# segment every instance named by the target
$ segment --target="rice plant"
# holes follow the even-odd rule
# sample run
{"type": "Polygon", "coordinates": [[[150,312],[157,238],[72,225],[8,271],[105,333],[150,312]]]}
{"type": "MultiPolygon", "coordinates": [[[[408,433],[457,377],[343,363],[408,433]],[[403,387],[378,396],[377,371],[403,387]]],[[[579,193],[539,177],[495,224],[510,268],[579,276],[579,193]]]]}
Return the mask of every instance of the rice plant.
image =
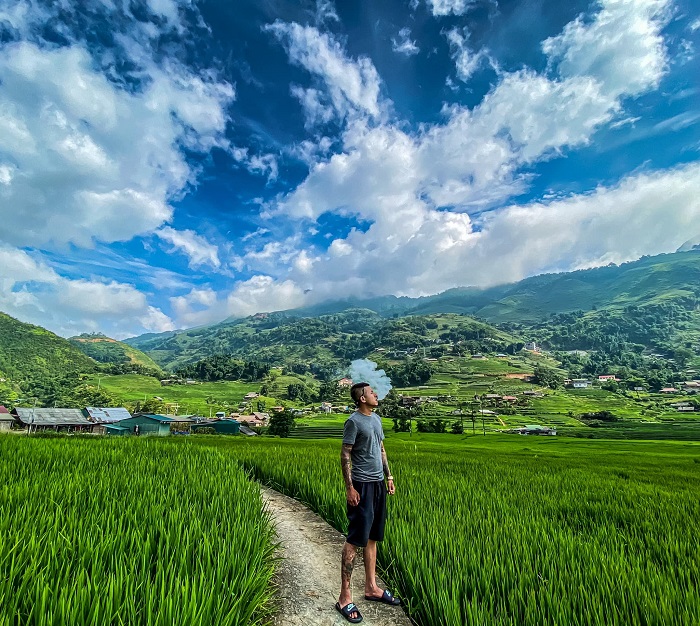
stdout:
{"type": "Polygon", "coordinates": [[[44,439],[0,436],[0,626],[215,625],[251,625],[265,623],[271,611],[272,589],[270,583],[274,568],[274,538],[269,515],[264,510],[258,487],[249,480],[234,460],[215,450],[146,439],[119,440],[68,438],[44,439]]]}
{"type": "MultiPolygon", "coordinates": [[[[700,551],[700,483],[697,479],[698,451],[696,446],[578,442],[531,442],[532,451],[520,445],[473,448],[411,443],[390,439],[386,443],[398,491],[391,501],[386,540],[380,546],[379,559],[389,580],[407,598],[411,615],[421,626],[508,625],[559,625],[664,626],[700,624],[700,551]]],[[[339,467],[339,441],[247,440],[228,443],[225,447],[261,480],[307,503],[340,530],[345,530],[344,492],[339,467]]]]}

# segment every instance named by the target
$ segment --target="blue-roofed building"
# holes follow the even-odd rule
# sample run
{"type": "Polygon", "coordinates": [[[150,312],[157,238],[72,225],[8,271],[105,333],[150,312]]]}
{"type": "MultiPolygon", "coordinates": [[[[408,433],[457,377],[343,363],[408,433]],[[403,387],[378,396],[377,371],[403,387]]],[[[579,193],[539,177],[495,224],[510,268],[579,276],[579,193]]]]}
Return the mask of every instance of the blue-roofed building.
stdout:
{"type": "Polygon", "coordinates": [[[122,420],[131,418],[131,415],[127,409],[123,407],[104,408],[92,407],[87,407],[83,410],[83,414],[94,422],[104,424],[120,422],[122,420]]]}
{"type": "Polygon", "coordinates": [[[118,422],[118,426],[128,429],[131,434],[142,435],[147,435],[166,436],[170,434],[170,425],[178,420],[173,419],[173,418],[157,414],[138,414],[118,422]]]}

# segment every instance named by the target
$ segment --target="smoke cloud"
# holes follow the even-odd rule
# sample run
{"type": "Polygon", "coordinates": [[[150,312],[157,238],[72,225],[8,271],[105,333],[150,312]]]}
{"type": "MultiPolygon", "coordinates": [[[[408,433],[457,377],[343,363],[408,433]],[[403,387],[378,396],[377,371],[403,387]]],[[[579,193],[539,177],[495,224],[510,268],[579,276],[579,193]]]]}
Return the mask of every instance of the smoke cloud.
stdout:
{"type": "Polygon", "coordinates": [[[392,388],[391,381],[383,369],[377,369],[377,363],[367,359],[352,360],[349,371],[349,377],[355,382],[367,382],[373,389],[377,393],[379,400],[383,400],[392,388]]]}

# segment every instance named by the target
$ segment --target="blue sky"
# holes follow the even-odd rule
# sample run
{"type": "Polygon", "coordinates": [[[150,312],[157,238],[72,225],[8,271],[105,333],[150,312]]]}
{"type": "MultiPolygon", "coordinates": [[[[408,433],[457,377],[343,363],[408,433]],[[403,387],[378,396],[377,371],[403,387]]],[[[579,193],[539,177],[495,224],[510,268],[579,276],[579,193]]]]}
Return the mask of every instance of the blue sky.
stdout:
{"type": "Polygon", "coordinates": [[[700,242],[700,10],[688,0],[606,0],[595,2],[431,0],[335,1],[236,0],[88,0],[84,2],[0,0],[0,310],[66,335],[95,330],[117,337],[175,329],[352,295],[425,295],[464,285],[489,286],[535,274],[622,262],[700,242]]]}

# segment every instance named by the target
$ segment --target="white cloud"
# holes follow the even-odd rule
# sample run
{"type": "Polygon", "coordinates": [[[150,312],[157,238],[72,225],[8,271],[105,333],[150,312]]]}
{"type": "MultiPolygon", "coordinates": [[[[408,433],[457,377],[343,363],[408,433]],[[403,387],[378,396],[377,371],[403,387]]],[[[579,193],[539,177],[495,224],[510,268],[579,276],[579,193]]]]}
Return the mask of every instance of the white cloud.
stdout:
{"type": "Polygon", "coordinates": [[[691,32],[695,32],[696,30],[700,29],[700,18],[696,18],[690,25],[689,27],[691,31],[691,32]]]}
{"type": "MultiPolygon", "coordinates": [[[[279,199],[277,211],[290,217],[314,220],[325,213],[354,216],[366,225],[332,241],[326,253],[314,262],[310,283],[314,300],[339,296],[368,284],[374,293],[426,294],[457,285],[484,285],[513,280],[547,269],[590,264],[618,260],[675,249],[700,210],[694,199],[699,177],[697,167],[632,177],[609,189],[601,189],[592,194],[516,207],[499,208],[510,195],[524,190],[528,182],[522,166],[561,155],[564,150],[589,143],[597,129],[621,117],[624,100],[657,87],[668,61],[660,33],[666,18],[666,4],[644,0],[638,4],[622,1],[605,3],[595,15],[569,23],[560,36],[551,38],[542,46],[552,61],[548,72],[541,74],[528,69],[500,75],[500,82],[473,109],[457,106],[445,109],[446,123],[426,126],[413,135],[398,125],[373,124],[365,119],[351,119],[342,137],[342,151],[312,165],[308,177],[291,193],[279,199]],[[682,207],[655,237],[652,224],[677,207],[682,207]],[[611,55],[620,55],[624,73],[610,63],[611,55]],[[630,233],[627,242],[614,242],[623,233],[630,233]]],[[[304,286],[310,278],[292,266],[285,276],[304,286]]],[[[461,47],[467,39],[457,30],[461,47]]]]}
{"type": "MultiPolygon", "coordinates": [[[[368,57],[361,57],[356,60],[348,58],[340,43],[327,33],[322,33],[316,28],[295,23],[285,23],[278,20],[265,28],[285,45],[291,62],[304,68],[323,82],[328,102],[334,108],[338,116],[342,118],[354,113],[377,117],[381,114],[380,91],[380,79],[376,69],[368,57]]],[[[313,118],[317,109],[321,92],[317,90],[315,94],[305,94],[302,100],[302,104],[310,103],[311,112],[307,111],[307,116],[313,118]]]]}
{"type": "Polygon", "coordinates": [[[191,230],[177,230],[170,227],[163,227],[155,233],[158,237],[172,246],[171,250],[181,252],[187,256],[189,260],[189,267],[195,268],[207,265],[218,269],[221,265],[218,252],[218,247],[208,241],[202,236],[191,230]]]}
{"type": "Polygon", "coordinates": [[[463,15],[475,4],[474,0],[426,0],[434,16],[446,16],[451,14],[458,15],[463,15]]]}
{"type": "Polygon", "coordinates": [[[457,75],[462,82],[467,82],[475,72],[484,57],[484,51],[474,53],[470,50],[467,43],[468,39],[468,30],[461,31],[457,27],[446,32],[446,36],[450,45],[451,53],[456,67],[457,75]]]}
{"type": "Polygon", "coordinates": [[[25,251],[0,243],[0,309],[21,320],[39,324],[65,336],[88,331],[101,331],[121,339],[137,332],[152,331],[158,332],[175,328],[171,319],[158,309],[149,305],[145,294],[131,285],[118,282],[82,279],[73,280],[60,276],[37,255],[31,255],[25,251]]]}
{"type": "Polygon", "coordinates": [[[669,18],[671,3],[667,0],[600,0],[599,11],[591,21],[582,16],[566,25],[562,33],[543,42],[542,47],[552,63],[557,64],[559,73],[563,78],[579,76],[594,76],[601,86],[601,92],[612,99],[623,95],[634,96],[657,86],[668,64],[661,28],[669,18]]]}
{"type": "Polygon", "coordinates": [[[226,310],[229,316],[241,317],[253,314],[257,312],[266,312],[296,308],[302,305],[304,301],[303,289],[291,280],[277,280],[267,275],[256,275],[246,281],[239,283],[229,295],[226,300],[226,310]]]}
{"type": "Polygon", "coordinates": [[[325,98],[322,92],[313,88],[304,88],[297,85],[292,85],[290,89],[292,95],[298,99],[305,113],[305,128],[312,128],[317,125],[327,123],[334,119],[335,113],[333,105],[324,103],[325,98]]]}
{"type": "Polygon", "coordinates": [[[12,167],[13,177],[0,190],[0,239],[20,245],[60,245],[69,242],[90,247],[94,241],[123,241],[155,229],[173,215],[168,200],[182,194],[195,175],[177,144],[184,143],[192,150],[205,151],[224,143],[223,133],[227,119],[223,109],[233,96],[233,89],[224,83],[208,81],[174,65],[166,68],[148,67],[151,80],[143,91],[130,92],[109,81],[81,45],[50,49],[32,42],[9,43],[0,48],[0,151],[4,167],[12,167]]]}
{"type": "Polygon", "coordinates": [[[320,26],[328,22],[340,22],[333,0],[316,0],[316,23],[320,26]]]}
{"type": "Polygon", "coordinates": [[[410,39],[411,32],[410,28],[406,27],[400,30],[398,34],[398,38],[392,38],[392,47],[393,51],[408,56],[416,55],[420,50],[415,41],[410,39]]]}

